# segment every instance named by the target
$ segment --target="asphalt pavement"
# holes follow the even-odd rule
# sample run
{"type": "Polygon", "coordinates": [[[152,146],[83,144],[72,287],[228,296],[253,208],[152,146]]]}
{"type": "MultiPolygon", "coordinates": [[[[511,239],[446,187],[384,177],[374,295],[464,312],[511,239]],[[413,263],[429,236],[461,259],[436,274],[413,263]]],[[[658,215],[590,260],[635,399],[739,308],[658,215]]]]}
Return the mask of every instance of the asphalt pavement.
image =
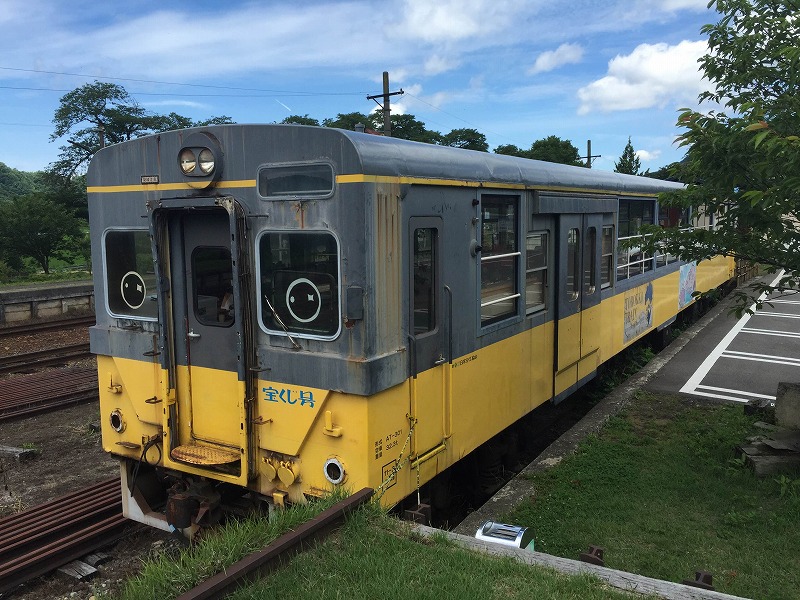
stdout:
{"type": "Polygon", "coordinates": [[[778,382],[800,382],[800,292],[789,292],[764,298],[763,308],[738,319],[730,313],[730,301],[723,301],[707,324],[648,382],[644,389],[661,392],[675,392],[720,401],[745,403],[755,399],[775,401],[778,382]]]}

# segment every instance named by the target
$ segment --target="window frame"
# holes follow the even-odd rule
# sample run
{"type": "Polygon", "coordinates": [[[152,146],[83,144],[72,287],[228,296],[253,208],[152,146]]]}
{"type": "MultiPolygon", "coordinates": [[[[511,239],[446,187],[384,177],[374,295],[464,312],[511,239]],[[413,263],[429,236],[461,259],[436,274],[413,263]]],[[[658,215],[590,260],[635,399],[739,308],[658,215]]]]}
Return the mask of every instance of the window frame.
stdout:
{"type": "Polygon", "coordinates": [[[480,240],[481,250],[478,254],[477,269],[477,286],[478,308],[477,316],[480,332],[485,333],[510,322],[516,318],[520,318],[520,312],[523,305],[522,261],[523,255],[520,244],[522,224],[523,200],[521,194],[506,194],[494,192],[480,195],[479,211],[478,232],[480,240]],[[511,205],[514,211],[513,222],[514,249],[509,252],[502,252],[487,256],[484,242],[486,218],[485,213],[487,201],[503,201],[506,206],[511,205]],[[513,275],[512,290],[510,294],[484,302],[484,283],[483,279],[484,265],[509,259],[513,260],[511,271],[513,275]],[[514,308],[495,316],[484,319],[484,308],[505,302],[511,300],[514,308]]]}
{"type": "Polygon", "coordinates": [[[255,252],[256,256],[255,265],[257,302],[256,309],[259,328],[267,334],[288,338],[309,339],[325,341],[333,341],[339,337],[343,329],[342,257],[341,242],[334,232],[326,229],[267,229],[259,232],[255,240],[255,252]],[[314,235],[324,234],[331,236],[335,243],[336,249],[336,283],[337,291],[336,298],[338,310],[336,331],[329,335],[325,335],[293,331],[289,328],[288,333],[282,329],[271,329],[263,319],[265,304],[263,297],[264,291],[262,283],[262,259],[261,244],[264,236],[273,235],[314,235]]]}
{"type": "Polygon", "coordinates": [[[336,176],[336,172],[333,163],[325,161],[310,161],[308,162],[288,162],[263,164],[258,167],[256,175],[256,193],[261,200],[270,201],[289,201],[301,199],[316,200],[322,200],[331,198],[335,193],[337,185],[336,176]],[[310,167],[309,168],[325,166],[330,170],[331,178],[331,189],[322,193],[311,193],[301,190],[291,193],[266,195],[262,194],[262,184],[261,186],[262,173],[272,169],[276,170],[283,169],[310,167]]]}
{"type": "MultiPolygon", "coordinates": [[[[439,292],[441,275],[439,271],[440,259],[440,228],[436,226],[425,226],[421,225],[413,227],[412,233],[411,296],[412,300],[410,329],[414,338],[418,339],[438,332],[440,325],[439,305],[441,301],[439,292]],[[428,318],[430,322],[426,329],[418,331],[416,322],[417,296],[417,267],[421,263],[417,262],[418,250],[416,243],[416,234],[420,231],[432,232],[430,239],[430,247],[427,251],[431,254],[428,265],[430,269],[429,297],[430,301],[427,307],[428,318]]],[[[420,253],[425,251],[421,249],[420,253]]]]}
{"type": "Polygon", "coordinates": [[[550,248],[551,240],[551,231],[548,229],[532,230],[527,233],[526,238],[525,273],[525,301],[526,315],[532,315],[547,310],[548,306],[550,268],[551,266],[551,252],[550,248]],[[544,250],[544,266],[528,268],[527,259],[527,241],[536,236],[543,236],[543,242],[541,245],[544,250]],[[527,295],[528,287],[528,274],[541,271],[545,272],[544,273],[542,296],[542,302],[539,304],[529,304],[527,295]]]}
{"type": "MultiPolygon", "coordinates": [[[[101,243],[104,303],[107,314],[114,318],[151,322],[159,322],[159,297],[157,283],[157,274],[154,267],[152,272],[153,284],[153,289],[145,291],[144,302],[152,301],[155,306],[155,316],[147,316],[117,312],[113,311],[109,301],[110,299],[108,273],[108,256],[107,247],[108,235],[114,233],[129,233],[133,234],[142,233],[147,239],[149,250],[148,255],[151,266],[153,265],[152,246],[149,229],[140,227],[111,227],[103,230],[101,243]],[[155,294],[154,298],[147,297],[155,294]]],[[[146,284],[143,277],[142,281],[146,284]]]]}
{"type": "Polygon", "coordinates": [[[616,279],[616,268],[615,259],[616,255],[615,224],[603,223],[601,230],[601,245],[600,268],[600,289],[604,290],[612,287],[616,279]],[[611,233],[610,238],[610,252],[604,252],[603,242],[606,238],[605,233],[609,229],[611,233]],[[607,279],[603,280],[603,265],[606,260],[608,261],[607,268],[607,279]]]}
{"type": "MultiPolygon", "coordinates": [[[[200,312],[200,296],[198,282],[198,276],[199,272],[198,268],[197,257],[201,252],[212,249],[227,252],[228,264],[230,268],[231,282],[231,291],[223,293],[220,302],[225,298],[227,293],[232,294],[233,268],[233,261],[230,250],[230,247],[210,245],[199,245],[192,248],[191,254],[189,258],[191,267],[192,279],[192,291],[191,306],[194,318],[198,323],[204,326],[225,328],[233,326],[235,322],[235,314],[228,314],[229,317],[222,321],[219,320],[220,311],[212,320],[208,318],[200,312]]],[[[218,311],[222,308],[222,302],[219,307],[216,307],[218,311]]],[[[220,297],[216,295],[213,297],[220,297]]]]}

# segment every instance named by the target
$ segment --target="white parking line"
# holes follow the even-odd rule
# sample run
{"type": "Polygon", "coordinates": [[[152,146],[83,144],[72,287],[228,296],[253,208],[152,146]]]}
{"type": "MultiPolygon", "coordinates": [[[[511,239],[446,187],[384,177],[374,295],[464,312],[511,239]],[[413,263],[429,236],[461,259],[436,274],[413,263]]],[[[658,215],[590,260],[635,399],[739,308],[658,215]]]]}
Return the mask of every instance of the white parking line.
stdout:
{"type": "Polygon", "coordinates": [[[767,312],[762,311],[753,316],[762,316],[779,317],[796,319],[800,319],[800,315],[791,314],[787,313],[767,312]]]}
{"type": "Polygon", "coordinates": [[[785,357],[735,351],[727,350],[722,354],[722,358],[727,358],[753,361],[796,366],[800,366],[800,359],[789,357],[785,357]]]}
{"type": "Polygon", "coordinates": [[[745,402],[749,399],[756,398],[775,400],[776,396],[761,394],[711,386],[701,385],[697,389],[704,390],[708,390],[741,396],[746,396],[746,399],[739,398],[728,395],[717,395],[705,393],[699,393],[702,395],[712,397],[738,400],[745,402]]]}
{"type": "MultiPolygon", "coordinates": [[[[716,394],[700,391],[704,387],[701,383],[734,339],[743,329],[753,315],[745,313],[712,351],[680,390],[680,392],[702,396],[746,402],[749,400],[732,396],[716,394]]],[[[735,393],[744,396],[749,396],[750,392],[733,390],[725,390],[726,392],[735,393]]],[[[770,285],[775,285],[783,275],[782,271],[770,285]]],[[[768,294],[764,293],[759,297],[758,301],[763,301],[768,294]]],[[[774,331],[773,335],[789,335],[774,331]]],[[[755,311],[756,304],[752,304],[751,310],[755,311]]],[[[748,330],[749,334],[755,331],[748,330]]]]}
{"type": "Polygon", "coordinates": [[[763,329],[755,328],[742,328],[742,333],[754,333],[764,335],[770,335],[780,337],[800,338],[800,334],[786,331],[774,330],[763,329]]]}

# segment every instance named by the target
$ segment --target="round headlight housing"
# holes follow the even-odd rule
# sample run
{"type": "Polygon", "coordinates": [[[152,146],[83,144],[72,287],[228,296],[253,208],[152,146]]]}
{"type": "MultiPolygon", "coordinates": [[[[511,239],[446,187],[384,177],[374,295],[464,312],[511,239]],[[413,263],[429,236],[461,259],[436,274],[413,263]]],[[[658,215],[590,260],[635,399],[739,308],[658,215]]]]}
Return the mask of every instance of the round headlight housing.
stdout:
{"type": "Polygon", "coordinates": [[[180,152],[179,157],[179,164],[181,169],[184,174],[190,174],[196,167],[197,163],[197,159],[193,150],[188,148],[185,148],[180,152]]]}
{"type": "Polygon", "coordinates": [[[199,167],[202,172],[207,175],[213,171],[215,166],[215,158],[213,152],[207,148],[203,148],[200,152],[198,157],[199,167]]]}

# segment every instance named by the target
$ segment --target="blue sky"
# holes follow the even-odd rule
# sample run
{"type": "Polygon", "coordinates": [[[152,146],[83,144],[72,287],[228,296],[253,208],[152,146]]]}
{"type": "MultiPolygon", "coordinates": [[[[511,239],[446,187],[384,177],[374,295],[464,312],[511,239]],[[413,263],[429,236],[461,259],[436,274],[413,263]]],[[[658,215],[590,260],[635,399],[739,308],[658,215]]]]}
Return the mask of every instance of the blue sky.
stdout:
{"type": "Polygon", "coordinates": [[[393,111],[411,113],[432,129],[444,133],[467,126],[485,133],[491,149],[506,143],[529,149],[532,142],[552,134],[572,141],[584,155],[590,138],[595,168],[612,170],[630,135],[644,168],[654,170],[683,156],[674,143],[678,107],[694,107],[703,86],[696,61],[707,49],[699,28],[718,19],[705,0],[398,0],[193,1],[3,0],[0,15],[0,162],[21,170],[40,170],[56,159],[63,140],[50,141],[52,118],[63,94],[96,79],[122,84],[143,108],[160,113],[175,112],[197,119],[226,114],[239,123],[277,122],[294,113],[322,119],[349,112],[367,112],[378,107],[365,96],[382,92],[382,71],[389,71],[391,91],[403,88],[405,95],[392,98],[393,111]]]}

